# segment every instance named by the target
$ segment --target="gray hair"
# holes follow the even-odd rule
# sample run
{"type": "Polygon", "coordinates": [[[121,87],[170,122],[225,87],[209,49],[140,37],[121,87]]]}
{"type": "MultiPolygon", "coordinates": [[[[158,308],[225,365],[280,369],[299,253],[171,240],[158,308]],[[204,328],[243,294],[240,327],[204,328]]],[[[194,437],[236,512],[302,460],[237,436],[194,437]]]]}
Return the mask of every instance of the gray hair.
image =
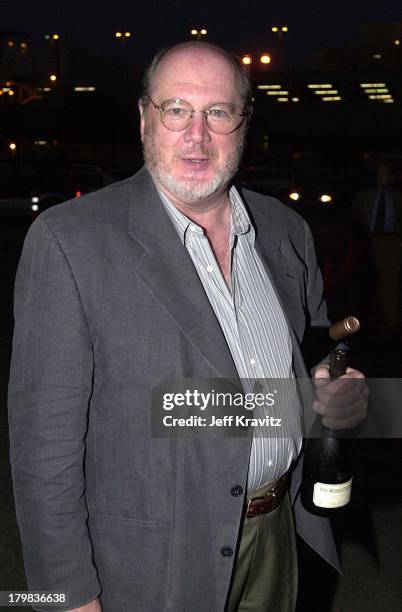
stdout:
{"type": "Polygon", "coordinates": [[[156,71],[162,61],[170,52],[182,49],[193,47],[206,48],[224,57],[234,70],[240,84],[240,94],[244,100],[246,108],[251,107],[251,101],[253,86],[251,77],[247,69],[242,63],[239,57],[219,46],[205,41],[187,41],[169,48],[165,48],[159,51],[145,70],[142,83],[143,89],[141,99],[146,102],[152,88],[156,71]]]}

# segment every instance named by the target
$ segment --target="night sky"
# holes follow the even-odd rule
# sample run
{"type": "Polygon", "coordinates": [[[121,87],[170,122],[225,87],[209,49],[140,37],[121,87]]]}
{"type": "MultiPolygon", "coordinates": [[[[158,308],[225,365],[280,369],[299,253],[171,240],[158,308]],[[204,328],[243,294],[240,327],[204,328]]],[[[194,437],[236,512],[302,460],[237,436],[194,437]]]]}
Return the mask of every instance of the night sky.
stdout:
{"type": "Polygon", "coordinates": [[[308,67],[311,56],[321,48],[353,43],[357,41],[361,25],[368,21],[402,21],[402,0],[280,0],[276,2],[268,0],[203,0],[199,2],[188,0],[84,0],[0,0],[0,30],[12,30],[28,32],[35,38],[47,32],[67,33],[73,44],[100,54],[111,55],[122,52],[121,44],[112,36],[115,30],[129,30],[133,32],[132,38],[124,43],[127,48],[124,52],[134,57],[140,64],[149,60],[158,48],[189,38],[188,32],[191,27],[207,27],[209,39],[240,53],[251,51],[270,50],[276,42],[271,31],[272,24],[285,24],[290,28],[284,39],[294,67],[308,67]]]}

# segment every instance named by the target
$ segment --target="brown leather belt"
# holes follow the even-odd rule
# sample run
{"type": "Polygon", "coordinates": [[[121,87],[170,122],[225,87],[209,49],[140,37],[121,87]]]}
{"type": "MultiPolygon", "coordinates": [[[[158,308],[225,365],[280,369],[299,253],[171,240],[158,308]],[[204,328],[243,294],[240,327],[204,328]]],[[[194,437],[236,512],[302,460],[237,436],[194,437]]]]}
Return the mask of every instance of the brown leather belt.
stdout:
{"type": "Polygon", "coordinates": [[[253,498],[247,501],[246,506],[246,517],[249,518],[268,513],[275,509],[280,504],[288,489],[289,480],[288,477],[288,473],[285,473],[263,496],[253,498]]]}

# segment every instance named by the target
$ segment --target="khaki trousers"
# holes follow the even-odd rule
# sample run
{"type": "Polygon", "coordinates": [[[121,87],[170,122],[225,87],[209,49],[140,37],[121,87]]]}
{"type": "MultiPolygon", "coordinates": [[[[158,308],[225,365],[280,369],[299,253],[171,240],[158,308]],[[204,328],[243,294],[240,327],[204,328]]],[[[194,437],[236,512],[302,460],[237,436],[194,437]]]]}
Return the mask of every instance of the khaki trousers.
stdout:
{"type": "MultiPolygon", "coordinates": [[[[278,507],[269,513],[249,518],[244,518],[243,522],[240,542],[236,556],[234,574],[225,612],[294,612],[296,604],[298,580],[298,574],[295,532],[289,493],[287,493],[278,507]]],[[[269,484],[265,487],[252,493],[252,498],[262,495],[273,485],[269,484]]]]}

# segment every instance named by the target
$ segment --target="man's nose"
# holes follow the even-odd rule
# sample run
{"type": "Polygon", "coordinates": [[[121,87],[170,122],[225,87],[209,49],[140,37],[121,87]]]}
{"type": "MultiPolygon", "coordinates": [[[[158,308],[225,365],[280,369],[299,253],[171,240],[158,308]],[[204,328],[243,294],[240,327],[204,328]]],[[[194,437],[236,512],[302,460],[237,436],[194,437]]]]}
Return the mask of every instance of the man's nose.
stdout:
{"type": "Polygon", "coordinates": [[[210,142],[211,138],[210,132],[207,125],[206,116],[204,112],[200,111],[194,111],[189,125],[186,129],[184,134],[184,138],[185,142],[189,142],[200,143],[210,142]]]}

